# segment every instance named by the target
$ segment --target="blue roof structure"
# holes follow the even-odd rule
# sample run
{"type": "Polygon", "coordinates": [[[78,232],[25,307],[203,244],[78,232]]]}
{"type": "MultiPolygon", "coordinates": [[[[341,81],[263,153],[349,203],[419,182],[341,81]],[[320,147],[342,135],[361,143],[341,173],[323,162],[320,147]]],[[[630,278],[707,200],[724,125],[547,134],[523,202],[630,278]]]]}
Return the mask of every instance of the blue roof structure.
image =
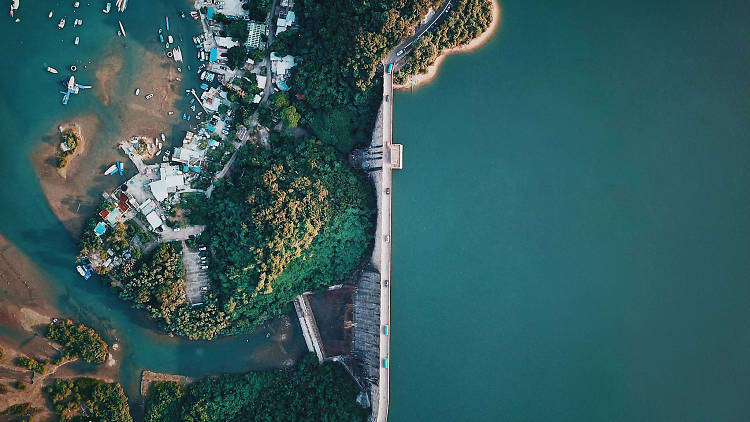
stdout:
{"type": "Polygon", "coordinates": [[[208,8],[207,11],[206,15],[207,19],[212,19],[214,16],[214,8],[208,8]]]}
{"type": "Polygon", "coordinates": [[[198,173],[201,173],[201,168],[196,166],[194,166],[191,168],[194,172],[198,173]]]}
{"type": "Polygon", "coordinates": [[[210,87],[207,84],[203,83],[202,83],[200,87],[202,90],[206,90],[210,87]]]}
{"type": "Polygon", "coordinates": [[[216,62],[218,59],[218,52],[217,48],[211,48],[210,51],[209,57],[209,61],[214,62],[216,62]]]}
{"type": "Polygon", "coordinates": [[[206,129],[210,130],[211,132],[215,132],[215,127],[211,125],[206,124],[206,129]]]}

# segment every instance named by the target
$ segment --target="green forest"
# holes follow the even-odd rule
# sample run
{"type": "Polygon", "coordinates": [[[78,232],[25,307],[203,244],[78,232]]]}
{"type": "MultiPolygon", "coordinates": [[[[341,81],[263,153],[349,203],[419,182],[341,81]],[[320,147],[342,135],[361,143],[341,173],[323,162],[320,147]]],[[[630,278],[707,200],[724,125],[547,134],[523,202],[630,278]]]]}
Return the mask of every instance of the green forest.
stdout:
{"type": "Polygon", "coordinates": [[[59,344],[63,347],[63,358],[69,358],[80,357],[85,361],[91,363],[103,363],[106,359],[108,351],[108,346],[94,330],[82,324],[77,324],[68,319],[50,323],[47,328],[46,336],[59,344]]]}
{"type": "Polygon", "coordinates": [[[121,385],[116,383],[109,383],[93,378],[77,378],[75,379],[55,379],[45,390],[54,410],[59,416],[61,420],[86,421],[91,420],[113,422],[132,422],[127,398],[121,385]]]}
{"type": "Polygon", "coordinates": [[[452,11],[445,20],[438,27],[422,37],[416,42],[414,48],[405,59],[404,66],[394,76],[395,82],[404,83],[409,75],[425,72],[429,66],[433,64],[442,50],[465,44],[477,37],[489,27],[492,19],[492,5],[490,0],[457,0],[452,11]]]}
{"type": "Polygon", "coordinates": [[[340,282],[361,263],[371,247],[375,206],[372,188],[363,174],[355,173],[335,149],[317,140],[296,138],[290,135],[272,134],[270,149],[249,144],[239,151],[231,174],[218,184],[206,208],[201,208],[202,219],[209,223],[201,239],[210,245],[213,252],[213,277],[216,283],[204,297],[203,305],[192,307],[185,302],[180,244],[175,242],[161,244],[152,254],[138,259],[136,254],[117,268],[111,275],[122,282],[121,297],[133,303],[136,308],[146,310],[168,332],[195,339],[209,339],[217,336],[251,331],[261,323],[286,311],[296,295],[340,282]]]}
{"type": "Polygon", "coordinates": [[[150,386],[145,403],[145,422],[175,422],[179,421],[194,422],[295,421],[365,421],[369,414],[369,409],[362,408],[355,400],[360,390],[341,364],[333,362],[319,364],[313,354],[307,354],[290,370],[279,370],[205,378],[186,387],[173,382],[156,382],[150,386]]]}

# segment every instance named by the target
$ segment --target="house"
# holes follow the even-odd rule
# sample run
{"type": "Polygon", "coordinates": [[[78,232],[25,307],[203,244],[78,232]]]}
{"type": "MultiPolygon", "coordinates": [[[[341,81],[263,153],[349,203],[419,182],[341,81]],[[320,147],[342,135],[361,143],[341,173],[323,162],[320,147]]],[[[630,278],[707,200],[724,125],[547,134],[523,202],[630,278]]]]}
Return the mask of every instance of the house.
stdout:
{"type": "Polygon", "coordinates": [[[218,36],[220,37],[214,37],[216,44],[220,47],[227,49],[231,48],[240,44],[236,41],[235,41],[230,37],[222,37],[218,36]]]}
{"type": "Polygon", "coordinates": [[[160,179],[150,183],[149,186],[154,197],[159,202],[163,202],[167,197],[169,193],[177,192],[185,187],[184,173],[180,172],[178,166],[172,166],[168,164],[162,164],[160,167],[160,179]]]}
{"type": "Polygon", "coordinates": [[[163,222],[155,210],[150,212],[150,213],[146,215],[146,219],[149,224],[153,230],[157,229],[159,227],[163,224],[163,222]]]}
{"type": "Polygon", "coordinates": [[[296,19],[295,13],[292,11],[286,12],[282,10],[279,14],[279,17],[277,18],[276,35],[287,30],[287,29],[293,25],[296,19]]]}
{"type": "Polygon", "coordinates": [[[274,76],[274,80],[285,80],[290,69],[296,65],[295,61],[294,56],[289,55],[285,56],[279,56],[273,52],[271,54],[271,63],[272,73],[274,76]]]}

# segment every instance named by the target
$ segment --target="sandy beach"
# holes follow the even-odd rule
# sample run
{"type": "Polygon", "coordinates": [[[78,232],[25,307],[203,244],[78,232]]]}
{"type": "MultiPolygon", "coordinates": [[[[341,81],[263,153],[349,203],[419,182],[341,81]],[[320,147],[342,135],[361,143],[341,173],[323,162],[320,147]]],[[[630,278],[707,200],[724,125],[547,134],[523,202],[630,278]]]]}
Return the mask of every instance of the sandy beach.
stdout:
{"type": "Polygon", "coordinates": [[[448,49],[443,50],[432,65],[430,65],[425,73],[410,76],[406,82],[400,85],[394,84],[394,90],[412,90],[428,83],[437,75],[440,66],[443,60],[449,55],[459,53],[465,53],[470,52],[480,47],[492,38],[500,23],[501,19],[501,8],[498,0],[491,0],[492,6],[492,20],[489,26],[484,32],[467,44],[448,49]]]}

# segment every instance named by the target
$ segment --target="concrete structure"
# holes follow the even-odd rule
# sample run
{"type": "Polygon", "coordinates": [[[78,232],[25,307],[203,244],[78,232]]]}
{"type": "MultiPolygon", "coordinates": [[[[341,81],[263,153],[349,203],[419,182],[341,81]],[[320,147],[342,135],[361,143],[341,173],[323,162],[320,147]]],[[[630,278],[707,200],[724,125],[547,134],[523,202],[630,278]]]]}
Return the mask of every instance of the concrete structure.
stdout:
{"type": "Polygon", "coordinates": [[[261,35],[267,35],[267,28],[265,24],[260,22],[253,21],[249,21],[247,26],[248,32],[248,37],[244,45],[248,48],[266,48],[263,44],[261,35]]]}

